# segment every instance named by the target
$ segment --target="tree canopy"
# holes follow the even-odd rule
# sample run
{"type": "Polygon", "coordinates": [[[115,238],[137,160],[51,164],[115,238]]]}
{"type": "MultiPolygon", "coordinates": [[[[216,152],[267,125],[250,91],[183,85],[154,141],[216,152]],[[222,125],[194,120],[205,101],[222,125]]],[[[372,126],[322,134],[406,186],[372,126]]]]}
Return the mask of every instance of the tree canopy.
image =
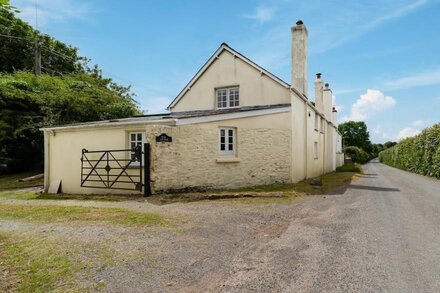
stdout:
{"type": "Polygon", "coordinates": [[[355,146],[361,148],[369,153],[372,151],[372,145],[370,139],[369,133],[367,129],[367,125],[362,121],[348,121],[344,123],[338,125],[338,129],[342,135],[343,139],[343,147],[351,146],[355,146]]]}
{"type": "Polygon", "coordinates": [[[11,158],[20,169],[42,168],[43,162],[43,136],[39,128],[43,127],[73,123],[128,117],[140,113],[134,100],[134,96],[129,87],[122,86],[102,76],[98,66],[89,67],[87,58],[78,56],[77,49],[39,32],[23,21],[16,17],[17,11],[11,6],[7,0],[0,0],[0,157],[11,158]],[[32,73],[34,66],[34,52],[36,39],[38,41],[42,54],[42,75],[37,76],[32,73]]]}

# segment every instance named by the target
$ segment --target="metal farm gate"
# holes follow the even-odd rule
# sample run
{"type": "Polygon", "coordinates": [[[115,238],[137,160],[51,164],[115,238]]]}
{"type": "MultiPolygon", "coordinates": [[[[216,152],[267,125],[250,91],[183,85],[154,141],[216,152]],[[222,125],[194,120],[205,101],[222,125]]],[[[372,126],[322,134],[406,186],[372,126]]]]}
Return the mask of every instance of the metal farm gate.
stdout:
{"type": "Polygon", "coordinates": [[[150,162],[150,144],[145,142],[143,152],[141,145],[131,149],[109,150],[102,150],[90,151],[86,149],[82,149],[81,166],[81,187],[127,190],[143,191],[145,197],[151,195],[150,162]]]}

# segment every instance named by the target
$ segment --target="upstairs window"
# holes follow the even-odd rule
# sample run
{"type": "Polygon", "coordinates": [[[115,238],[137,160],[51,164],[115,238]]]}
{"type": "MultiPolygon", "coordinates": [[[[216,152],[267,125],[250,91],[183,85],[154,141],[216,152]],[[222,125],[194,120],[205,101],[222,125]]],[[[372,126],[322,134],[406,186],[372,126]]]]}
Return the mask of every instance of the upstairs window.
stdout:
{"type": "Polygon", "coordinates": [[[317,113],[315,113],[315,119],[314,128],[317,132],[319,129],[319,117],[317,113]]]}
{"type": "Polygon", "coordinates": [[[216,90],[217,108],[239,107],[239,87],[231,87],[229,88],[224,88],[218,89],[216,90]]]}
{"type": "Polygon", "coordinates": [[[233,128],[220,128],[219,131],[219,153],[222,155],[234,155],[235,153],[236,146],[234,145],[236,144],[235,139],[236,141],[235,134],[235,129],[233,128]]]}

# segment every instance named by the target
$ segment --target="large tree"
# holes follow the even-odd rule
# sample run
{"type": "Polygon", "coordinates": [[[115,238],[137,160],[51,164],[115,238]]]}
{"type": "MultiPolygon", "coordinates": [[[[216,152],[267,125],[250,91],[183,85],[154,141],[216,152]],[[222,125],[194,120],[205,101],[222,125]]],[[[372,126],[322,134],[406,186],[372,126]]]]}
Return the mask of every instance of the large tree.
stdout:
{"type": "Polygon", "coordinates": [[[359,121],[349,121],[338,125],[338,129],[342,135],[343,147],[351,146],[355,146],[361,148],[370,154],[372,151],[372,145],[370,139],[368,130],[365,122],[359,121]]]}
{"type": "Polygon", "coordinates": [[[118,85],[108,78],[104,78],[96,65],[90,68],[87,64],[88,60],[77,55],[77,49],[61,42],[47,35],[42,34],[23,21],[16,17],[16,9],[11,7],[8,0],[0,0],[0,157],[11,158],[19,170],[42,167],[43,147],[43,137],[39,128],[49,126],[79,122],[128,117],[139,113],[133,94],[128,87],[118,85]],[[34,52],[36,39],[41,49],[43,74],[38,76],[31,73],[34,68],[34,52]]]}

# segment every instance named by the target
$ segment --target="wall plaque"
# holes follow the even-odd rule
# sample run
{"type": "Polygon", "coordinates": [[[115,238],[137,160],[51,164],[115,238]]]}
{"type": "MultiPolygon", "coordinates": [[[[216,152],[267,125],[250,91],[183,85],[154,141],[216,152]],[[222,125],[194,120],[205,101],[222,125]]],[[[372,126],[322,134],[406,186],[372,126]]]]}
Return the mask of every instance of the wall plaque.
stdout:
{"type": "Polygon", "coordinates": [[[156,142],[168,142],[168,143],[172,142],[172,137],[167,135],[168,134],[163,133],[158,136],[156,136],[156,142]]]}

